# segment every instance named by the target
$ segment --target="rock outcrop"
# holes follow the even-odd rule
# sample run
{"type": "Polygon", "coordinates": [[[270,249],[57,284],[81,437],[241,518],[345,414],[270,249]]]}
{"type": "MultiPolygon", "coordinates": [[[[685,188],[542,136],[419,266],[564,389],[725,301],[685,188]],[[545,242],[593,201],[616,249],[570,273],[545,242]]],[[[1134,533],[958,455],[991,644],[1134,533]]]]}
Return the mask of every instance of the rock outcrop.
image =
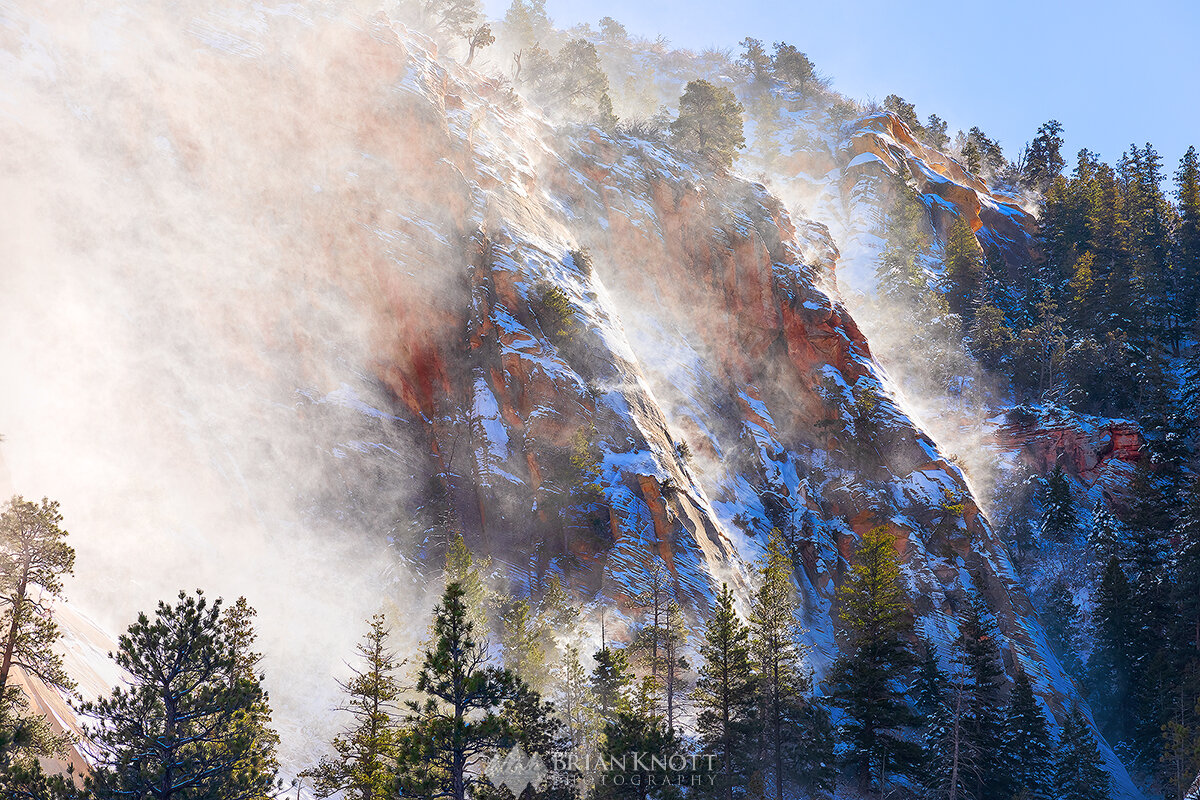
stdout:
{"type": "Polygon", "coordinates": [[[997,430],[997,442],[1001,448],[1018,453],[1019,461],[1040,475],[1059,467],[1080,482],[1085,489],[1098,490],[1110,505],[1122,506],[1127,502],[1133,471],[1141,455],[1143,441],[1140,426],[1134,421],[1075,414],[1062,409],[1031,409],[1020,407],[1007,411],[1004,424],[997,430]]]}

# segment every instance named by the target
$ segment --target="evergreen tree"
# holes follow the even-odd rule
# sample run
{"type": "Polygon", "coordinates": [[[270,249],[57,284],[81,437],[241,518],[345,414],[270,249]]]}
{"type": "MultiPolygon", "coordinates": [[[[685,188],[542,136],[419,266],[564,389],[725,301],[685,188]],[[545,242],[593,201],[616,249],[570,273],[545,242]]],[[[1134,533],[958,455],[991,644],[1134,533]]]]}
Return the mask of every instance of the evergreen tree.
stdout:
{"type": "Polygon", "coordinates": [[[1186,643],[1185,657],[1190,661],[1200,661],[1200,476],[1196,476],[1186,496],[1186,502],[1177,530],[1178,541],[1177,576],[1174,588],[1176,605],[1179,611],[1180,631],[1176,641],[1186,643]]]}
{"type": "Polygon", "coordinates": [[[753,669],[748,628],[739,619],[733,605],[733,595],[728,586],[723,584],[713,615],[708,623],[700,650],[702,662],[694,696],[698,712],[696,724],[703,754],[718,756],[720,769],[713,786],[713,792],[726,800],[744,794],[749,772],[752,740],[756,718],[757,687],[753,669]]]}
{"type": "MultiPolygon", "coordinates": [[[[549,768],[546,777],[539,786],[527,788],[520,796],[526,800],[578,800],[577,783],[581,777],[575,769],[569,767],[568,755],[574,746],[565,724],[552,703],[543,700],[540,694],[523,683],[517,683],[513,696],[504,703],[503,715],[508,734],[503,746],[508,747],[510,741],[527,754],[537,754],[549,768]]],[[[512,797],[510,790],[493,784],[481,782],[472,787],[472,800],[505,800],[512,797]]]]}
{"type": "Polygon", "coordinates": [[[1004,728],[1003,753],[998,767],[1007,773],[1006,789],[1009,797],[1019,797],[1025,800],[1054,800],[1054,766],[1051,754],[1051,739],[1046,718],[1041,709],[1034,694],[1031,682],[1023,670],[1018,672],[1014,682],[1004,728]]]}
{"type": "Polygon", "coordinates": [[[663,681],[666,667],[665,640],[667,633],[667,609],[671,601],[668,583],[669,575],[662,558],[654,556],[646,567],[646,589],[637,595],[636,600],[644,609],[646,624],[636,631],[628,649],[629,653],[649,668],[651,677],[656,684],[663,681]]]}
{"type": "Polygon", "coordinates": [[[1004,696],[1007,686],[997,643],[999,633],[983,598],[977,594],[966,603],[959,620],[959,636],[956,643],[956,659],[962,668],[966,689],[965,734],[976,757],[978,766],[972,782],[972,794],[977,797],[1003,796],[1005,775],[1000,760],[1003,742],[1004,696]]]}
{"type": "Polygon", "coordinates": [[[16,496],[11,499],[0,520],[0,633],[4,653],[0,662],[0,697],[6,695],[11,685],[11,668],[15,666],[53,687],[69,690],[74,686],[63,669],[61,656],[53,651],[60,633],[51,614],[45,613],[46,601],[61,596],[63,577],[72,573],[75,552],[66,542],[67,532],[60,527],[62,520],[58,502],[45,499],[38,503],[16,496]]]}
{"type": "Polygon", "coordinates": [[[1174,261],[1177,266],[1180,283],[1179,302],[1182,307],[1193,309],[1193,316],[1190,322],[1194,325],[1200,312],[1200,160],[1195,147],[1189,147],[1182,159],[1175,175],[1178,224],[1176,231],[1174,261]]]}
{"type": "Polygon", "coordinates": [[[992,303],[985,303],[978,308],[969,328],[967,342],[972,353],[987,367],[994,370],[1002,367],[1013,346],[1013,331],[1009,326],[1002,310],[992,303]]]}
{"type": "Polygon", "coordinates": [[[1056,120],[1051,120],[1041,126],[1029,148],[1026,159],[1022,182],[1025,187],[1040,192],[1046,192],[1054,178],[1060,174],[1066,163],[1061,154],[1063,126],[1056,120]]]}
{"type": "Polygon", "coordinates": [[[505,602],[501,611],[501,641],[505,667],[524,682],[535,689],[543,689],[548,679],[545,652],[542,645],[544,634],[539,623],[532,613],[527,599],[514,597],[505,602]]]}
{"type": "Polygon", "coordinates": [[[893,114],[908,127],[915,137],[923,136],[924,130],[915,111],[915,105],[908,102],[898,95],[891,94],[884,98],[884,108],[893,114]]]}
{"type": "Polygon", "coordinates": [[[478,51],[494,44],[496,39],[490,24],[485,22],[477,25],[465,32],[465,36],[468,49],[468,56],[465,63],[469,66],[473,61],[478,51]]]}
{"type": "Polygon", "coordinates": [[[794,46],[783,42],[777,42],[774,46],[774,54],[772,58],[772,72],[775,78],[785,87],[794,91],[803,93],[815,83],[816,77],[814,65],[808,57],[794,46]]]}
{"type": "Polygon", "coordinates": [[[1192,784],[1193,776],[1200,773],[1200,701],[1196,701],[1193,696],[1181,702],[1176,715],[1164,726],[1162,767],[1160,773],[1166,788],[1166,796],[1175,800],[1183,800],[1192,784]],[[1190,709],[1186,705],[1187,701],[1192,703],[1190,709]]]}
{"type": "Polygon", "coordinates": [[[552,29],[546,10],[546,0],[513,0],[504,17],[503,31],[506,39],[519,48],[531,48],[546,40],[552,29]]]}
{"type": "Polygon", "coordinates": [[[1153,470],[1144,455],[1136,469],[1132,488],[1133,498],[1127,523],[1131,532],[1130,556],[1134,573],[1130,584],[1128,617],[1131,623],[1129,630],[1132,692],[1121,712],[1130,719],[1131,731],[1125,741],[1134,746],[1135,755],[1143,767],[1152,768],[1159,762],[1162,726],[1169,719],[1172,694],[1170,639],[1176,614],[1171,604],[1171,590],[1166,566],[1171,526],[1163,491],[1166,484],[1153,470]]]}
{"type": "Polygon", "coordinates": [[[222,624],[220,600],[210,604],[200,591],[194,596],[181,592],[175,606],[160,602],[153,621],[144,614],[120,638],[114,660],[128,678],[109,697],[83,704],[80,711],[94,722],[85,729],[96,766],[92,774],[92,788],[97,798],[151,797],[163,800],[256,800],[269,796],[276,782],[272,764],[261,758],[264,747],[253,738],[264,721],[259,716],[266,700],[257,676],[245,668],[247,663],[228,627],[222,624]],[[246,719],[257,720],[258,725],[246,725],[246,719]]]}
{"type": "Polygon", "coordinates": [[[658,688],[655,682],[648,676],[640,682],[632,703],[617,713],[616,717],[606,725],[601,755],[606,763],[617,761],[625,766],[625,771],[618,776],[614,775],[596,787],[595,795],[598,800],[647,800],[679,797],[678,789],[670,783],[678,777],[661,766],[670,765],[672,758],[684,755],[682,743],[674,731],[669,728],[656,703],[658,688]],[[630,759],[629,754],[641,754],[638,760],[630,759]]]}
{"type": "Polygon", "coordinates": [[[912,666],[915,658],[908,646],[912,623],[900,584],[899,566],[892,535],[881,525],[864,536],[848,578],[838,590],[839,615],[847,634],[846,648],[831,670],[834,703],[846,713],[842,731],[846,760],[859,775],[863,785],[880,784],[885,774],[911,771],[921,754],[902,730],[917,721],[904,700],[903,672],[912,666]]]}
{"type": "Polygon", "coordinates": [[[678,117],[670,126],[674,142],[681,147],[699,154],[717,169],[731,168],[736,151],[744,147],[742,115],[744,109],[729,89],[715,86],[705,80],[693,80],[687,84],[684,94],[680,97],[678,117]]]}
{"type": "Polygon", "coordinates": [[[1054,774],[1055,800],[1109,800],[1111,796],[1111,780],[1103,768],[1098,746],[1087,722],[1076,708],[1066,719],[1056,746],[1056,760],[1054,774]]]}
{"type": "Polygon", "coordinates": [[[785,785],[795,782],[824,788],[832,776],[827,773],[832,744],[822,733],[824,722],[823,710],[816,707],[809,695],[811,685],[802,663],[803,653],[798,642],[799,628],[796,618],[796,599],[792,577],[793,565],[781,532],[774,528],[768,542],[767,551],[760,567],[761,584],[754,596],[750,616],[751,643],[760,695],[761,735],[765,758],[762,771],[772,779],[776,800],[783,800],[785,785]]]}
{"type": "Polygon", "coordinates": [[[742,55],[738,58],[737,63],[751,80],[755,89],[760,90],[767,88],[771,79],[771,57],[767,52],[761,40],[747,37],[739,43],[743,50],[742,55]]]}
{"type": "Polygon", "coordinates": [[[629,701],[628,694],[632,682],[626,654],[623,650],[614,650],[605,645],[594,656],[596,665],[592,673],[591,684],[591,694],[595,704],[594,709],[599,722],[603,726],[613,722],[620,713],[627,710],[629,701]]]}
{"type": "Polygon", "coordinates": [[[901,182],[886,213],[882,218],[879,233],[884,238],[884,247],[880,253],[876,276],[879,292],[890,300],[908,305],[913,304],[927,292],[926,277],[918,259],[928,250],[929,244],[925,209],[909,187],[901,182]]]}
{"type": "Polygon", "coordinates": [[[1109,561],[1095,597],[1095,609],[1093,617],[1095,625],[1093,653],[1089,661],[1089,670],[1091,674],[1092,704],[1102,729],[1111,741],[1125,741],[1130,733],[1122,708],[1131,698],[1135,660],[1133,645],[1134,621],[1131,616],[1129,583],[1120,562],[1114,557],[1109,561]]]}
{"type": "Polygon", "coordinates": [[[1066,582],[1060,577],[1054,580],[1049,589],[1044,610],[1042,614],[1047,641],[1067,672],[1078,678],[1082,677],[1083,669],[1080,657],[1080,637],[1079,626],[1080,610],[1066,582]]]}
{"type": "Polygon", "coordinates": [[[477,764],[511,737],[510,727],[502,712],[505,702],[516,698],[520,683],[509,671],[488,665],[488,643],[477,639],[466,601],[466,590],[457,582],[448,583],[440,604],[435,609],[431,644],[424,652],[415,687],[424,699],[408,701],[407,726],[398,749],[402,794],[416,798],[465,800],[479,779],[477,764]]]}
{"type": "Polygon", "coordinates": [[[473,626],[477,629],[486,630],[487,624],[486,610],[489,594],[481,572],[481,566],[485,571],[490,565],[490,560],[478,566],[469,550],[461,533],[457,533],[450,540],[445,554],[444,577],[446,583],[458,583],[463,591],[463,599],[473,626]]]}
{"type": "Polygon", "coordinates": [[[543,106],[582,118],[589,118],[599,110],[601,101],[606,97],[609,89],[608,78],[602,67],[595,45],[585,38],[570,39],[553,55],[539,47],[530,48],[522,57],[521,82],[527,85],[531,93],[543,106]]]}
{"type": "Polygon", "coordinates": [[[578,648],[569,645],[555,670],[555,676],[558,687],[558,707],[567,727],[567,733],[574,747],[580,747],[587,741],[593,729],[594,701],[587,673],[582,664],[578,648]]]}
{"type": "Polygon", "coordinates": [[[1098,572],[1102,571],[1112,558],[1123,559],[1126,553],[1122,534],[1117,519],[1102,502],[1098,502],[1094,510],[1088,537],[1092,563],[1098,572]]]}
{"type": "Polygon", "coordinates": [[[676,726],[677,698],[683,696],[685,689],[683,673],[689,667],[686,659],[681,655],[682,649],[686,642],[687,630],[681,606],[673,600],[667,604],[664,629],[662,637],[664,660],[663,691],[666,702],[666,719],[668,727],[674,730],[676,726]]]}
{"type": "Polygon", "coordinates": [[[1097,315],[1097,307],[1101,301],[1098,296],[1098,285],[1096,280],[1095,257],[1091,252],[1084,251],[1074,262],[1067,290],[1066,307],[1066,317],[1076,331],[1087,331],[1095,326],[1097,315]]]}
{"type": "Polygon", "coordinates": [[[1046,477],[1045,486],[1042,496],[1041,533],[1042,538],[1052,541],[1063,542],[1070,538],[1076,527],[1076,514],[1069,483],[1061,466],[1056,466],[1052,472],[1046,477]]]}
{"type": "Polygon", "coordinates": [[[949,143],[949,137],[947,134],[947,122],[935,114],[930,114],[924,127],[924,135],[922,141],[928,146],[939,151],[945,150],[949,143]]]}
{"type": "MultiPolygon", "coordinates": [[[[278,757],[279,736],[271,726],[271,710],[267,694],[264,690],[260,700],[247,708],[235,724],[242,729],[241,735],[233,737],[235,741],[249,741],[249,746],[234,753],[239,760],[233,768],[233,782],[234,786],[257,783],[256,775],[276,775],[280,767],[278,757]]],[[[244,597],[240,597],[221,616],[221,625],[232,649],[234,662],[230,682],[247,684],[260,683],[266,678],[259,669],[264,656],[253,649],[258,636],[253,623],[257,613],[244,597]]],[[[262,797],[271,797],[271,792],[265,792],[262,797]]]]}
{"type": "Polygon", "coordinates": [[[925,800],[966,797],[970,790],[968,783],[976,768],[975,754],[970,750],[964,727],[965,711],[965,688],[960,666],[952,683],[940,668],[937,653],[932,642],[925,641],[926,655],[919,668],[914,686],[917,710],[921,716],[922,743],[921,784],[925,800]]]}
{"type": "Polygon", "coordinates": [[[63,576],[71,573],[75,552],[65,541],[67,534],[60,526],[62,521],[57,502],[44,499],[38,504],[15,495],[0,516],[0,634],[3,638],[3,660],[0,666],[0,767],[13,773],[12,786],[25,785],[50,790],[52,781],[41,773],[37,759],[61,754],[69,744],[68,737],[55,735],[42,715],[25,713],[28,706],[24,692],[11,677],[14,666],[54,688],[70,692],[74,687],[55,648],[60,635],[47,601],[61,596],[63,576]]]}
{"type": "Polygon", "coordinates": [[[962,215],[957,215],[946,238],[944,257],[944,276],[947,298],[951,311],[970,321],[974,303],[983,275],[983,268],[980,247],[970,226],[962,215]]]}
{"type": "Polygon", "coordinates": [[[396,675],[402,664],[388,647],[388,632],[382,615],[376,614],[369,622],[369,630],[356,650],[362,669],[355,668],[352,679],[340,685],[346,699],[343,709],[354,719],[351,727],[331,741],[335,756],[323,758],[318,765],[304,774],[314,780],[314,793],[321,799],[344,791],[346,797],[356,800],[382,800],[393,797],[396,791],[396,760],[401,737],[398,717],[401,688],[396,675]]]}

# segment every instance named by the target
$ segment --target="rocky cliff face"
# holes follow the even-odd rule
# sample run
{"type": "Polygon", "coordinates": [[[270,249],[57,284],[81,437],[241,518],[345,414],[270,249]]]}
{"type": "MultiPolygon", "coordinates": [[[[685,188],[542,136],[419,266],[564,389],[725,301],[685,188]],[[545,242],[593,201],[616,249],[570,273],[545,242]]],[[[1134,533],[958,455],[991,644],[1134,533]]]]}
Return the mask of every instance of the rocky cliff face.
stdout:
{"type": "MultiPolygon", "coordinates": [[[[898,405],[871,356],[869,345],[831,287],[837,252],[824,226],[794,218],[760,186],[711,174],[652,143],[583,128],[557,133],[494,84],[436,59],[426,42],[378,19],[363,34],[363,48],[411,79],[382,124],[391,139],[426,143],[410,165],[415,172],[443,171],[446,180],[412,186],[405,235],[388,238],[397,245],[429,237],[450,245],[438,259],[398,245],[383,302],[398,327],[378,333],[395,347],[379,353],[378,374],[395,395],[407,434],[428,444],[427,473],[436,477],[411,510],[463,531],[472,547],[504,563],[515,590],[537,593],[547,576],[561,573],[584,595],[610,598],[628,610],[656,558],[665,564],[677,595],[702,615],[719,580],[747,588],[748,568],[775,527],[795,545],[814,665],[820,674],[836,654],[831,598],[860,534],[882,524],[895,536],[919,629],[943,644],[955,634],[954,613],[969,591],[982,591],[999,619],[1007,669],[1029,672],[1055,715],[1080,699],[1050,651],[1005,551],[980,513],[961,473],[898,405]],[[420,308],[419,282],[435,271],[461,288],[455,302],[420,308]],[[419,209],[450,209],[446,216],[422,216],[419,209]]],[[[881,116],[871,142],[900,134],[881,116]]],[[[994,199],[985,196],[974,213],[982,221],[994,199]]],[[[435,553],[428,538],[412,544],[435,553]]]]}
{"type": "Polygon", "coordinates": [[[1037,222],[1023,206],[1021,199],[991,185],[964,168],[957,160],[919,141],[894,113],[879,111],[844,122],[829,119],[813,109],[784,113],[779,122],[785,133],[775,137],[766,148],[760,141],[752,155],[763,162],[782,195],[830,228],[844,254],[840,268],[853,290],[870,293],[874,287],[873,271],[880,244],[878,225],[899,179],[910,182],[927,211],[933,232],[945,235],[956,216],[964,216],[985,252],[994,245],[1011,267],[1034,263],[1040,256],[1033,240],[1037,222]]]}

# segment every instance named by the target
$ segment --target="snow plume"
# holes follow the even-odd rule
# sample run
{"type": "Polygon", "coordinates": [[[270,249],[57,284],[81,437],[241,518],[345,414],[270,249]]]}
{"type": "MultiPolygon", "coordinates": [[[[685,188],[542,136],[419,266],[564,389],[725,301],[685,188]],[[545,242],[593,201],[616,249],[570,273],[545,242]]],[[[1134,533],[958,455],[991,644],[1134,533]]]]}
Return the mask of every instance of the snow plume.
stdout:
{"type": "MultiPolygon", "coordinates": [[[[896,301],[879,285],[876,274],[885,244],[882,234],[884,215],[900,185],[891,173],[859,177],[858,181],[834,180],[815,186],[802,176],[777,178],[774,186],[790,208],[800,209],[828,226],[839,250],[836,293],[847,305],[868,341],[903,410],[934,440],[943,454],[961,467],[972,492],[986,515],[995,505],[1006,474],[994,441],[996,411],[1010,402],[1007,390],[978,363],[965,346],[959,319],[947,316],[922,322],[907,303],[896,301]]],[[[942,269],[941,247],[932,226],[927,222],[930,247],[915,257],[925,270],[931,287],[939,280],[942,269]]]]}
{"type": "Polygon", "coordinates": [[[0,395],[1,490],[58,499],[79,558],[68,599],[116,634],[155,602],[196,586],[230,601],[243,594],[259,612],[260,646],[288,760],[303,766],[332,723],[336,684],[369,615],[385,605],[402,609],[414,639],[421,634],[410,609],[429,605],[404,562],[388,545],[403,515],[413,444],[399,439],[396,410],[371,374],[378,353],[396,358],[409,330],[439,335],[433,319],[450,291],[440,274],[405,275],[407,296],[423,298],[410,315],[383,315],[381,298],[398,294],[399,247],[454,265],[453,246],[390,209],[412,209],[400,199],[434,178],[406,169],[409,142],[388,140],[378,123],[410,77],[370,46],[383,35],[364,17],[332,11],[328,5],[68,4],[49,1],[0,5],[0,230],[5,252],[0,274],[0,364],[6,387],[0,395]]]}

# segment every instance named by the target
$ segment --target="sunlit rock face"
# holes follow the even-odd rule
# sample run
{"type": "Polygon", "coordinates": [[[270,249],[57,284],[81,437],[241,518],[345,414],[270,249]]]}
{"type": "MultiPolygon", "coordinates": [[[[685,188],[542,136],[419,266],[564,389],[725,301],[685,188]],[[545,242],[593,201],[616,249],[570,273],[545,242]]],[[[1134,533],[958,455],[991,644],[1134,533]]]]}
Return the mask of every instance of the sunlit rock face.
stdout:
{"type": "MultiPolygon", "coordinates": [[[[447,537],[461,532],[472,549],[495,560],[513,592],[538,594],[552,576],[561,576],[583,601],[611,602],[628,614],[657,561],[694,620],[706,614],[721,581],[747,596],[768,535],[777,527],[793,546],[812,665],[819,679],[837,654],[834,595],[863,532],[882,525],[894,536],[918,629],[948,652],[958,610],[970,592],[981,592],[998,617],[1006,670],[1025,670],[1057,717],[1082,700],[1048,646],[1006,552],[980,512],[963,475],[898,402],[834,286],[839,251],[825,226],[794,216],[760,185],[713,172],[662,145],[582,127],[556,129],[504,85],[439,58],[430,41],[381,16],[343,19],[288,9],[203,14],[184,27],[190,49],[171,50],[151,92],[118,92],[94,121],[118,176],[122,159],[151,186],[198,194],[196,202],[129,200],[129,185],[114,189],[113,208],[130,203],[110,247],[142,242],[148,231],[177,247],[167,298],[200,298],[188,317],[150,321],[205,349],[166,350],[177,384],[163,413],[181,429],[162,431],[160,441],[195,441],[224,419],[191,416],[194,395],[210,396],[206,379],[232,388],[249,434],[203,460],[206,489],[233,483],[261,526],[272,526],[286,503],[302,506],[304,521],[336,519],[325,531],[375,531],[376,562],[394,557],[421,575],[435,575],[447,537]],[[180,354],[219,361],[221,368],[194,374],[180,354]],[[212,210],[216,227],[194,228],[197,210],[212,210]],[[225,265],[220,242],[235,241],[239,260],[225,265]],[[269,484],[271,505],[255,506],[269,484]]],[[[924,153],[926,192],[965,208],[999,240],[1027,222],[1011,206],[924,153]]],[[[916,157],[911,136],[889,116],[868,119],[834,159],[847,176],[916,157]]],[[[94,80],[110,91],[127,89],[131,74],[101,65],[94,80]]],[[[287,552],[293,530],[272,528],[267,553],[287,552]]],[[[138,280],[165,280],[157,271],[118,259],[138,280]]],[[[59,58],[60,74],[82,65],[59,58]]]]}
{"type": "MultiPolygon", "coordinates": [[[[611,598],[624,608],[643,587],[652,559],[665,562],[676,592],[694,612],[703,613],[720,580],[747,589],[748,569],[774,527],[794,542],[814,664],[820,674],[836,654],[832,594],[863,531],[882,524],[895,535],[920,630],[944,645],[955,633],[954,615],[969,591],[983,592],[999,618],[1007,669],[1029,671],[1056,714],[1078,699],[1075,689],[1051,654],[1002,546],[979,511],[960,473],[893,400],[860,331],[830,288],[838,253],[824,227],[794,218],[760,186],[707,171],[655,144],[581,128],[555,133],[518,103],[484,115],[477,104],[490,85],[454,67],[440,73],[427,65],[433,54],[395,27],[394,55],[405,74],[439,75],[407,95],[392,124],[402,141],[444,108],[448,138],[425,158],[454,160],[462,179],[454,191],[471,200],[441,237],[461,245],[456,263],[431,262],[415,251],[396,252],[396,260],[418,275],[438,268],[460,282],[463,293],[443,324],[400,357],[380,357],[379,374],[393,391],[404,422],[427,436],[432,489],[413,511],[419,517],[439,502],[473,547],[506,564],[516,590],[537,592],[550,575],[561,574],[583,595],[611,598]],[[575,460],[580,440],[590,449],[596,473],[584,479],[575,460]]],[[[441,207],[437,184],[420,187],[418,206],[441,207]]],[[[437,534],[424,531],[409,547],[434,553],[437,534]]]]}

